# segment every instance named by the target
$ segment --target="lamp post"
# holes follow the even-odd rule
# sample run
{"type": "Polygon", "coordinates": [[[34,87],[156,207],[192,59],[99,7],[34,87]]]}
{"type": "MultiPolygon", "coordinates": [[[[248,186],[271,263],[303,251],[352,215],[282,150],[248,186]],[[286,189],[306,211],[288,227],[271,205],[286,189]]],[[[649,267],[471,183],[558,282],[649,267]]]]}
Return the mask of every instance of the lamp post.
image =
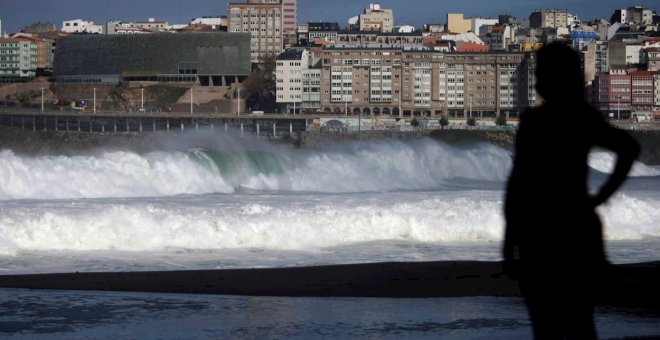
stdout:
{"type": "Polygon", "coordinates": [[[237,93],[238,93],[237,95],[238,99],[237,100],[237,115],[240,115],[240,90],[242,89],[238,88],[237,93]]]}
{"type": "Polygon", "coordinates": [[[45,111],[44,110],[44,89],[42,86],[41,91],[41,112],[45,111]]]}
{"type": "Polygon", "coordinates": [[[194,103],[193,94],[193,89],[191,86],[190,94],[191,98],[190,99],[190,113],[193,114],[193,107],[194,103]]]}
{"type": "Polygon", "coordinates": [[[96,88],[93,88],[93,112],[95,115],[96,111],[96,88]]]}
{"type": "Polygon", "coordinates": [[[141,107],[140,111],[144,111],[144,89],[142,85],[140,86],[141,92],[141,107]]]}

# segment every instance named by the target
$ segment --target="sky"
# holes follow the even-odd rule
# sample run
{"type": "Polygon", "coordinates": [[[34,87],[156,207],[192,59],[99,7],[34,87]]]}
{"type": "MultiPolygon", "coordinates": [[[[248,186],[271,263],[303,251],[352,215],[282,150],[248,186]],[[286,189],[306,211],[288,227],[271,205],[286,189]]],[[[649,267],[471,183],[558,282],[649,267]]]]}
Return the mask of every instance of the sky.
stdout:
{"type": "MultiPolygon", "coordinates": [[[[519,18],[525,18],[536,9],[566,9],[578,15],[581,20],[588,21],[597,18],[610,18],[614,9],[637,5],[643,5],[660,13],[660,2],[656,0],[625,1],[621,0],[469,0],[383,0],[379,1],[349,0],[298,0],[299,10],[298,22],[319,21],[339,22],[343,28],[349,18],[357,15],[371,3],[380,3],[383,8],[393,8],[397,25],[411,25],[419,27],[426,23],[446,23],[446,13],[463,13],[468,17],[480,16],[497,18],[498,14],[509,14],[519,18]]],[[[64,20],[79,19],[91,20],[98,24],[113,20],[133,21],[154,18],[167,21],[171,24],[186,23],[196,17],[214,15],[226,15],[227,0],[25,0],[0,0],[0,18],[3,32],[13,33],[32,23],[39,22],[53,22],[59,30],[64,20]]],[[[245,0],[234,0],[231,2],[245,2],[245,0]]]]}

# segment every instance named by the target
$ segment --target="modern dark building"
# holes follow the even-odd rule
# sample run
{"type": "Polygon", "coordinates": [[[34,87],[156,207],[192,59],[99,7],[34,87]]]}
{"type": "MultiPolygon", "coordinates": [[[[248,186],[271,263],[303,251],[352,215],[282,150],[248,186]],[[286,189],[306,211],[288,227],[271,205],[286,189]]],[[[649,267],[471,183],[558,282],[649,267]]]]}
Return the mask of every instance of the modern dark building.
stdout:
{"type": "Polygon", "coordinates": [[[60,38],[54,60],[54,75],[57,83],[118,83],[122,81],[151,81],[197,83],[203,86],[229,86],[234,83],[243,81],[251,72],[250,55],[250,33],[237,33],[231,34],[220,32],[210,33],[147,34],[125,35],[74,35],[60,38]]]}

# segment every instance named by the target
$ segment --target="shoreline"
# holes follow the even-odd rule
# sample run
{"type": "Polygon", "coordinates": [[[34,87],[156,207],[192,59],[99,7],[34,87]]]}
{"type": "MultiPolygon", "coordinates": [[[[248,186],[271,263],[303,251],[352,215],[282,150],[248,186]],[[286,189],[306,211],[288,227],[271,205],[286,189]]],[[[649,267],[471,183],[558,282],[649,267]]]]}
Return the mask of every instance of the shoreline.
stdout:
{"type": "MultiPolygon", "coordinates": [[[[0,288],[36,289],[43,290],[72,290],[204,294],[258,296],[319,297],[430,298],[480,296],[511,297],[520,296],[517,283],[504,275],[500,262],[462,261],[436,261],[432,262],[395,262],[257,269],[233,269],[135,272],[107,272],[0,275],[0,288]]],[[[660,261],[634,264],[614,265],[609,282],[604,283],[607,292],[602,304],[650,308],[660,312],[660,261]]]]}

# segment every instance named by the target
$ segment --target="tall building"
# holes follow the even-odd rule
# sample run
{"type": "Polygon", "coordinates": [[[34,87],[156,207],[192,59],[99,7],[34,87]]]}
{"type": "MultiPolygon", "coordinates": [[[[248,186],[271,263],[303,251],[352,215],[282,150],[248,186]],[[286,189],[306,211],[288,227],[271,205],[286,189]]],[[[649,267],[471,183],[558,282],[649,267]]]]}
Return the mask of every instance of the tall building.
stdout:
{"type": "Polygon", "coordinates": [[[296,39],[297,17],[297,0],[248,0],[244,3],[228,3],[228,27],[227,31],[231,33],[250,33],[251,37],[251,62],[258,63],[261,58],[268,55],[274,56],[282,52],[285,46],[289,43],[295,43],[296,39]]]}
{"type": "Polygon", "coordinates": [[[276,88],[277,94],[276,101],[282,108],[282,112],[293,113],[300,113],[302,104],[302,91],[303,71],[308,69],[308,62],[309,58],[307,50],[303,49],[290,49],[278,55],[276,61],[276,88]]]}
{"type": "Polygon", "coordinates": [[[11,81],[36,77],[37,63],[37,45],[31,38],[18,37],[16,38],[0,38],[0,81],[11,81]]]}
{"type": "Polygon", "coordinates": [[[393,10],[381,8],[381,4],[370,4],[369,8],[365,8],[363,12],[359,17],[359,29],[362,31],[369,31],[392,32],[394,28],[394,19],[393,10]]]}
{"type": "Polygon", "coordinates": [[[381,114],[398,116],[425,115],[433,116],[446,115],[453,117],[494,117],[500,114],[516,114],[537,101],[534,86],[534,55],[524,53],[445,53],[423,48],[379,47],[335,47],[324,49],[322,57],[321,86],[321,110],[325,112],[377,115],[381,114]]]}
{"type": "Polygon", "coordinates": [[[282,27],[284,38],[285,47],[294,45],[297,41],[296,37],[297,23],[297,0],[282,0],[282,27]]]}

